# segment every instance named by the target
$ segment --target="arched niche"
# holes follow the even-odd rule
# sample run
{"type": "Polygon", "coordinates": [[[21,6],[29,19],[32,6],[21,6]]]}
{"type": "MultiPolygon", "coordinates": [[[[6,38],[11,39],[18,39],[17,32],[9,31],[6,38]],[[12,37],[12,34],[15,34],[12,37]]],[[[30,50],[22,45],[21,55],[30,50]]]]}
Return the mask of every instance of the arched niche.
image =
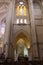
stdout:
{"type": "Polygon", "coordinates": [[[30,49],[31,45],[30,38],[27,37],[26,34],[25,34],[22,32],[18,33],[18,34],[14,40],[13,42],[14,54],[17,59],[17,56],[21,56],[19,55],[24,56],[29,56],[30,49]],[[18,53],[18,51],[19,51],[19,52],[18,53]]]}

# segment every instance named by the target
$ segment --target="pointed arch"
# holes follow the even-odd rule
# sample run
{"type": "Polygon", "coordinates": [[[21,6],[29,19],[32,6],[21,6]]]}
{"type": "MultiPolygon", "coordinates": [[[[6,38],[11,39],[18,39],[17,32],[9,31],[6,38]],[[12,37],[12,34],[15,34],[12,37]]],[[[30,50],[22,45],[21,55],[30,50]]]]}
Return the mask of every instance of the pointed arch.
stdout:
{"type": "Polygon", "coordinates": [[[26,34],[23,32],[21,32],[17,34],[16,38],[15,38],[13,43],[14,45],[12,46],[16,45],[17,41],[22,38],[26,43],[27,48],[30,47],[31,43],[30,42],[30,38],[28,38],[26,34]]]}

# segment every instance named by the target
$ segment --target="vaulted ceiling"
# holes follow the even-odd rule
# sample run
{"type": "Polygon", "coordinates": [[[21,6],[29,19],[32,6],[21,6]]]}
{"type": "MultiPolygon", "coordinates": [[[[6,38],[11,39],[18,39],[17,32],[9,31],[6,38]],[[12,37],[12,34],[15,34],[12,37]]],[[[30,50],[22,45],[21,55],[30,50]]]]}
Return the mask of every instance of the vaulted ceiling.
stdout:
{"type": "Polygon", "coordinates": [[[6,14],[7,16],[7,11],[8,7],[7,4],[0,4],[0,22],[5,22],[6,14]]]}

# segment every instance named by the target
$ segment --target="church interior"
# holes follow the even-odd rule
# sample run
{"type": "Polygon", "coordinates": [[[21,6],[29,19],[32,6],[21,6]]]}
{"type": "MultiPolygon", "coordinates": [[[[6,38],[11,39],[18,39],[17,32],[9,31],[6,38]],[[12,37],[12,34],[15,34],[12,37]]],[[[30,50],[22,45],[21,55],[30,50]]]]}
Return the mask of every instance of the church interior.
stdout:
{"type": "Polygon", "coordinates": [[[3,64],[6,65],[6,64],[9,65],[9,64],[14,65],[21,65],[19,64],[24,65],[43,65],[43,0],[0,0],[0,64],[3,65],[3,64]]]}

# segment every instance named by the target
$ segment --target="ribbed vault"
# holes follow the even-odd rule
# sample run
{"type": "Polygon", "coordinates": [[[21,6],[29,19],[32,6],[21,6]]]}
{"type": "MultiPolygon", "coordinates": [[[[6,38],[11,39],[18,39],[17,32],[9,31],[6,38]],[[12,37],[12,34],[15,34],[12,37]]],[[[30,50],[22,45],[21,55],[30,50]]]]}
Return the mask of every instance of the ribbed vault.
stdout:
{"type": "Polygon", "coordinates": [[[29,38],[22,32],[20,32],[16,37],[14,40],[14,44],[13,42],[14,46],[15,46],[18,40],[23,39],[25,41],[27,48],[30,47],[31,43],[30,42],[30,38],[29,38]]]}

